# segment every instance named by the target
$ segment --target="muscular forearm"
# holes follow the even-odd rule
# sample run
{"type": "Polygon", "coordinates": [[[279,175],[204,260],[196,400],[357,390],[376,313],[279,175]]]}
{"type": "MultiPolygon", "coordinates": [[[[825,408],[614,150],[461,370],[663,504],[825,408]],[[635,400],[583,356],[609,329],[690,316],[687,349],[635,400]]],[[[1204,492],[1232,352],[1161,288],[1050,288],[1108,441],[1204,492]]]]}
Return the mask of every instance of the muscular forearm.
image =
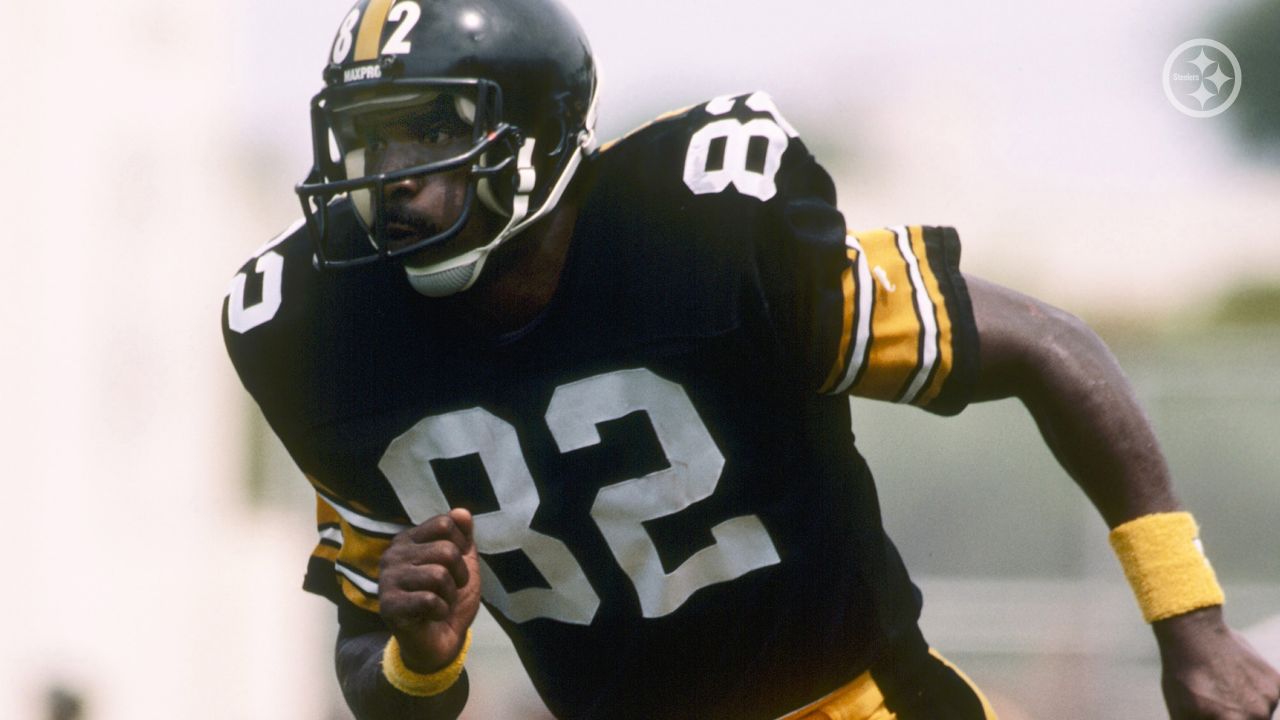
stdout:
{"type": "Polygon", "coordinates": [[[344,696],[354,715],[361,720],[452,720],[459,715],[467,699],[468,685],[465,673],[453,686],[438,696],[423,698],[411,697],[392,687],[383,674],[381,666],[382,654],[391,633],[383,632],[339,636],[335,654],[338,677],[344,696]]]}
{"type": "Polygon", "coordinates": [[[968,278],[981,347],[977,399],[1017,397],[1028,407],[1053,453],[1092,501],[1111,528],[1125,524],[1111,536],[1123,535],[1121,559],[1137,592],[1145,614],[1151,619],[1161,653],[1165,699],[1172,718],[1270,718],[1280,695],[1280,676],[1231,632],[1222,619],[1220,590],[1202,558],[1187,560],[1186,539],[1136,529],[1152,522],[1183,521],[1176,516],[1155,514],[1178,510],[1166,464],[1149,423],[1115,358],[1095,334],[1074,317],[1027,297],[974,278],[968,278]],[[1160,559],[1149,566],[1138,557],[1160,559]],[[1137,536],[1146,537],[1141,543],[1131,544],[1137,536]]]}
{"type": "Polygon", "coordinates": [[[1070,315],[1025,296],[970,279],[982,346],[979,400],[1015,396],[1027,406],[1053,454],[1091,500],[1111,528],[1137,516],[1179,508],[1171,486],[1168,469],[1149,422],[1121,368],[1103,342],[1088,327],[1070,315]]]}

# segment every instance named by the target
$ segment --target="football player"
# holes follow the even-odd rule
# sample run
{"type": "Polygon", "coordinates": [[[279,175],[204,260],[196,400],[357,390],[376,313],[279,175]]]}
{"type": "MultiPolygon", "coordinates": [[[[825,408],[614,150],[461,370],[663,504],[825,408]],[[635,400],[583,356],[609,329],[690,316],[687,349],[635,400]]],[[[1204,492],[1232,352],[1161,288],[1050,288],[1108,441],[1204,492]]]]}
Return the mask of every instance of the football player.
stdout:
{"type": "Polygon", "coordinates": [[[990,705],[965,676],[930,649],[917,626],[922,601],[882,525],[874,485],[851,435],[849,393],[954,415],[970,402],[1015,396],[1027,404],[1050,447],[1100,511],[1161,650],[1168,707],[1176,718],[1267,718],[1276,704],[1280,678],[1222,623],[1222,594],[1197,544],[1195,522],[1178,505],[1152,431],[1114,359],[1092,332],[1058,309],[961,273],[959,236],[951,228],[907,226],[848,233],[830,179],[765,93],[725,96],[664,117],[601,149],[593,136],[597,76],[587,39],[557,0],[362,0],[342,19],[312,108],[314,167],[299,189],[305,219],[255,254],[234,279],[223,314],[226,345],[244,384],[316,491],[320,539],[305,584],[338,606],[337,672],[345,696],[358,718],[455,718],[469,694],[465,666],[472,623],[482,602],[506,632],[549,710],[564,718],[992,718],[990,705]]]}

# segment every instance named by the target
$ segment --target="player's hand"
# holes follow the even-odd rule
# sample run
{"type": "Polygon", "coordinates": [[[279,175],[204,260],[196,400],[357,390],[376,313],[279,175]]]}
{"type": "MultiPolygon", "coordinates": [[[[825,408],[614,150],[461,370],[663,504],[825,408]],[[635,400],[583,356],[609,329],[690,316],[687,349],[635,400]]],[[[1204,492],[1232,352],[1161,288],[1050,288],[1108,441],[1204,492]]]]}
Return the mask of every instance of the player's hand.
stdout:
{"type": "Polygon", "coordinates": [[[1229,629],[1223,620],[1220,607],[1212,607],[1157,622],[1154,627],[1160,649],[1163,670],[1162,685],[1167,706],[1172,720],[1270,720],[1280,698],[1280,674],[1263,660],[1244,639],[1229,629]]]}
{"type": "Polygon", "coordinates": [[[436,516],[397,535],[381,558],[379,588],[380,612],[397,639],[405,665],[416,672],[427,673],[439,670],[457,657],[480,605],[480,578],[477,553],[473,538],[474,520],[466,509],[453,509],[449,513],[436,516]]]}

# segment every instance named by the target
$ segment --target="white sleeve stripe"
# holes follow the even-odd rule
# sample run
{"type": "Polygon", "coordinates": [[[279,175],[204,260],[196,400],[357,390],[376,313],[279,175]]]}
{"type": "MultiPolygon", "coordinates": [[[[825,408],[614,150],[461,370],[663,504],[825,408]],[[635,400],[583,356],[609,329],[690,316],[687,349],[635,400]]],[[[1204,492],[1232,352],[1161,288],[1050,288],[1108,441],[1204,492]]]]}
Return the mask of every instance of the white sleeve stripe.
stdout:
{"type": "Polygon", "coordinates": [[[340,529],[331,527],[319,530],[319,536],[321,540],[327,540],[337,544],[340,548],[343,543],[343,535],[340,529]]]}
{"type": "Polygon", "coordinates": [[[411,527],[407,525],[376,520],[360,514],[336,502],[326,494],[324,499],[346,523],[354,528],[370,533],[382,535],[394,535],[411,527]]]}
{"type": "Polygon", "coordinates": [[[376,597],[378,595],[379,587],[377,582],[366,577],[355,570],[341,563],[335,563],[335,569],[338,572],[364,593],[368,595],[376,597]]]}
{"type": "Polygon", "coordinates": [[[927,381],[931,375],[939,355],[938,340],[938,331],[934,305],[924,282],[918,259],[912,247],[909,229],[903,226],[890,228],[897,236],[898,247],[908,266],[910,280],[913,287],[919,318],[921,322],[921,355],[916,373],[900,401],[906,403],[914,402],[923,390],[927,381]]]}
{"type": "Polygon", "coordinates": [[[846,245],[857,252],[856,266],[857,278],[855,287],[858,324],[856,330],[855,341],[845,376],[832,394],[846,393],[856,379],[867,360],[871,336],[871,324],[873,309],[874,291],[865,252],[854,235],[850,234],[846,238],[846,245]]]}

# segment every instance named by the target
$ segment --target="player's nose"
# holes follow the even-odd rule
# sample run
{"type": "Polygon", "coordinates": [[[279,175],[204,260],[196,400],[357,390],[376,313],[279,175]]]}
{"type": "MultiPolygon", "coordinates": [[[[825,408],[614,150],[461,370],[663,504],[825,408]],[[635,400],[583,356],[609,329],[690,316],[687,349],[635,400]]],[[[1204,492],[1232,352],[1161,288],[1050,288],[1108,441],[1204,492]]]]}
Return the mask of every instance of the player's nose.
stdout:
{"type": "Polygon", "coordinates": [[[457,194],[459,181],[455,173],[434,173],[422,175],[412,175],[395,180],[386,184],[383,189],[384,199],[388,204],[412,204],[427,209],[445,206],[453,196],[457,194]]]}
{"type": "Polygon", "coordinates": [[[383,190],[384,198],[390,202],[406,202],[416,197],[426,185],[424,176],[413,175],[395,180],[384,185],[383,190]]]}
{"type": "MultiPolygon", "coordinates": [[[[433,158],[415,143],[393,141],[386,146],[376,161],[375,171],[382,174],[391,174],[430,164],[433,158]]],[[[384,184],[383,193],[388,198],[401,196],[406,194],[415,195],[430,184],[432,175],[410,175],[384,184]]]]}

